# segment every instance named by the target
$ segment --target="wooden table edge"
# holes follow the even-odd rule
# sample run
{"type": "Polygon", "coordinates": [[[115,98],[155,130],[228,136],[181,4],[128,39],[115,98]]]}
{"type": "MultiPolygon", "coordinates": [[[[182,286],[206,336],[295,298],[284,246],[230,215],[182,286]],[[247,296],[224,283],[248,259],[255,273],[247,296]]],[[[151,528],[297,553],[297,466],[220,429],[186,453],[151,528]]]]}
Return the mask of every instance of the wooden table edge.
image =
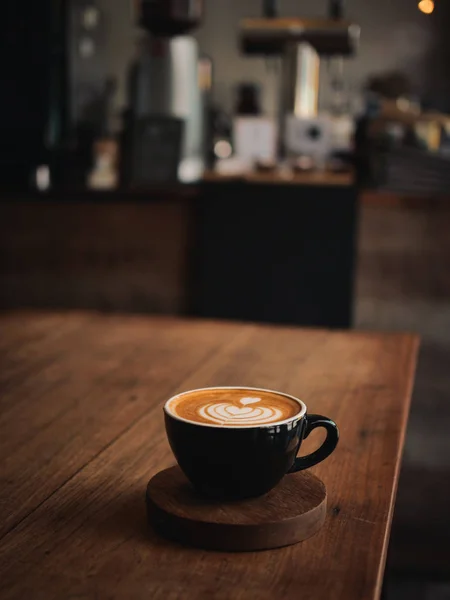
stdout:
{"type": "Polygon", "coordinates": [[[418,360],[420,345],[420,335],[409,333],[404,333],[403,335],[410,338],[410,343],[408,363],[408,387],[406,391],[406,400],[403,404],[400,435],[395,464],[395,472],[387,520],[387,525],[384,537],[381,557],[374,598],[376,599],[381,598],[391,532],[399,481],[402,464],[402,459],[405,443],[412,398],[413,389],[415,384],[415,374],[418,360]]]}

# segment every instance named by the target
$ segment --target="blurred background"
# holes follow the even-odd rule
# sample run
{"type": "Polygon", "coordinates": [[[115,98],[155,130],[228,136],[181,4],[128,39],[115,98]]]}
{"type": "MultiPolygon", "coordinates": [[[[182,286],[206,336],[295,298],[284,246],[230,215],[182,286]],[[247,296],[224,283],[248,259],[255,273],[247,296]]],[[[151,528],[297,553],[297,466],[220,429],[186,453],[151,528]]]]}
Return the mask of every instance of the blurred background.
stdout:
{"type": "Polygon", "coordinates": [[[450,3],[446,0],[204,0],[3,0],[0,28],[0,308],[78,309],[171,314],[318,327],[416,331],[422,335],[421,351],[386,574],[385,598],[450,599],[450,294],[450,3]]]}

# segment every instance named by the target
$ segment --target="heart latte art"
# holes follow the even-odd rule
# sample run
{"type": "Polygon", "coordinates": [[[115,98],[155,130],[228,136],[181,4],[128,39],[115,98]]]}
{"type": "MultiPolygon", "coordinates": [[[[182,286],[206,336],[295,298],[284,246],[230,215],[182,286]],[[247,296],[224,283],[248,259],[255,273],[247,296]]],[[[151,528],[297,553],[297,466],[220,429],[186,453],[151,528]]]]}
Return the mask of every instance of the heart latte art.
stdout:
{"type": "Polygon", "coordinates": [[[199,414],[206,419],[221,424],[229,422],[233,422],[243,424],[250,424],[267,423],[282,420],[283,416],[282,412],[278,408],[263,406],[247,406],[250,404],[261,403],[261,398],[243,398],[239,400],[243,407],[239,407],[229,403],[212,403],[207,405],[199,410],[199,414]]]}
{"type": "Polygon", "coordinates": [[[233,427],[269,424],[283,421],[297,415],[301,410],[301,405],[293,399],[280,393],[258,390],[252,391],[248,389],[230,388],[215,388],[204,390],[200,390],[183,394],[169,401],[167,408],[176,416],[191,421],[199,423],[233,427]]]}

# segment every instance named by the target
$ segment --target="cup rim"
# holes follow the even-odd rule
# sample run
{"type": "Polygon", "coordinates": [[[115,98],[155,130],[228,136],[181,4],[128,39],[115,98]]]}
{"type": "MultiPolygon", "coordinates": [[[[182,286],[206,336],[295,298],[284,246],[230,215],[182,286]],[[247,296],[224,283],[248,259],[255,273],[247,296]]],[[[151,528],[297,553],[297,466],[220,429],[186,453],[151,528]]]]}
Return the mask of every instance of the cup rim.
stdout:
{"type": "Polygon", "coordinates": [[[232,429],[252,429],[271,428],[288,424],[293,421],[303,418],[307,412],[307,408],[304,402],[298,398],[289,394],[275,390],[254,387],[242,386],[210,386],[208,387],[198,388],[184,391],[173,396],[166,401],[163,408],[165,414],[174,419],[183,422],[193,425],[202,427],[215,428],[223,430],[232,429]],[[283,396],[292,400],[299,404],[300,410],[297,414],[281,421],[277,421],[270,423],[263,423],[259,425],[249,424],[251,425],[224,425],[212,423],[203,423],[187,419],[174,414],[169,407],[170,403],[179,398],[186,395],[199,392],[207,391],[209,390],[241,390],[255,392],[262,392],[271,393],[283,396]]]}

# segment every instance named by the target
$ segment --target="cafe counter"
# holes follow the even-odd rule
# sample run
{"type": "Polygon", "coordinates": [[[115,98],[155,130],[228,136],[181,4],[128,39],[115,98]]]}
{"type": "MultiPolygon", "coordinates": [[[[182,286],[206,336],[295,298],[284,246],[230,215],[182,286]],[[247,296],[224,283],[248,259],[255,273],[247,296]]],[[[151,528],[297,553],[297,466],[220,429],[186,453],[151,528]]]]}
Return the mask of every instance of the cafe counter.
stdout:
{"type": "Polygon", "coordinates": [[[87,308],[106,311],[146,312],[329,327],[351,326],[357,214],[357,190],[351,174],[297,175],[290,179],[262,173],[238,178],[207,174],[203,182],[196,185],[157,186],[144,190],[101,192],[59,188],[45,194],[4,190],[0,196],[0,308],[87,308]]]}

